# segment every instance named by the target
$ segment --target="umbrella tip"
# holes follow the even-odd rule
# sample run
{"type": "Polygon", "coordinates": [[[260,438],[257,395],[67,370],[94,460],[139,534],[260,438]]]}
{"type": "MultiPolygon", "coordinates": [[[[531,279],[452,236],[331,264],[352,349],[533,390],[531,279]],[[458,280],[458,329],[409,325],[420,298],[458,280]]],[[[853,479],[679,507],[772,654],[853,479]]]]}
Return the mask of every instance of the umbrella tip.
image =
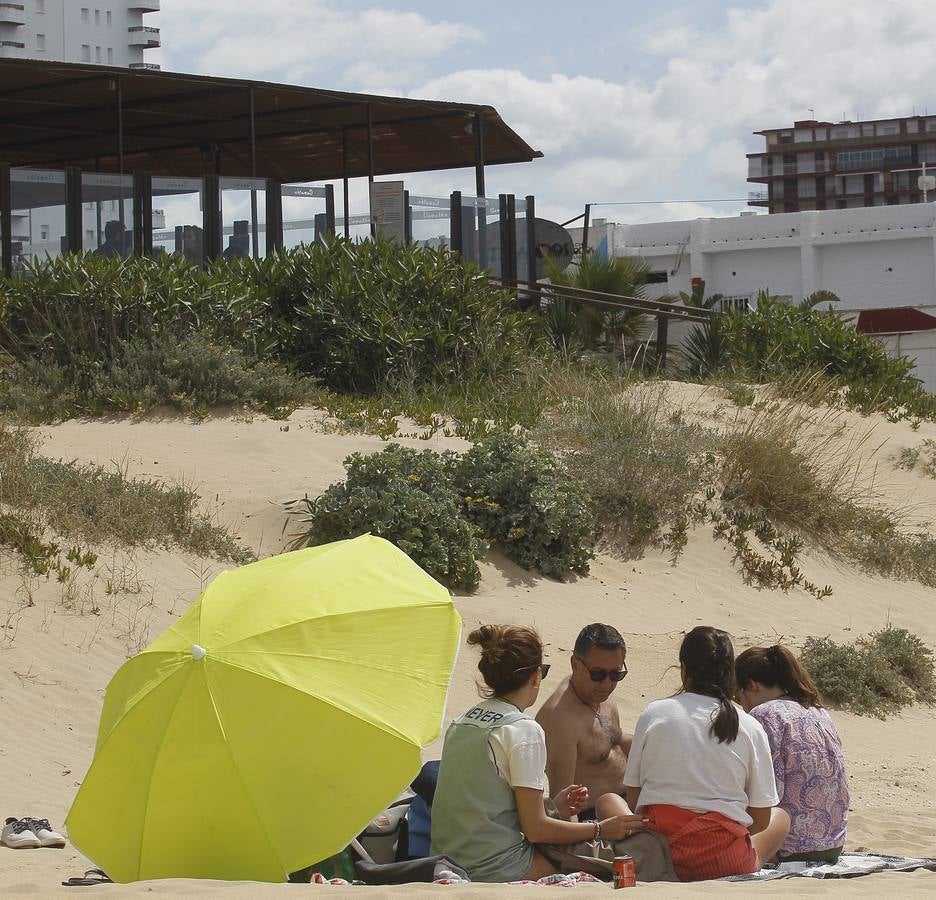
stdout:
{"type": "Polygon", "coordinates": [[[207,652],[205,648],[197,644],[193,644],[191,647],[191,655],[196,661],[201,660],[205,657],[207,652]]]}

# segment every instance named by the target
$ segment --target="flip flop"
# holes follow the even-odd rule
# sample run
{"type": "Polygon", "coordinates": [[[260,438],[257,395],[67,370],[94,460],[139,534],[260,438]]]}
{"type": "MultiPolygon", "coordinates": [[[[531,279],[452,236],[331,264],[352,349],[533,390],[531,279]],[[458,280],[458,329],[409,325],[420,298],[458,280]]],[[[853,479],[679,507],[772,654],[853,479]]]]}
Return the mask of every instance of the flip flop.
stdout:
{"type": "Polygon", "coordinates": [[[84,876],[74,876],[62,882],[62,886],[89,886],[109,883],[113,882],[102,869],[90,869],[85,872],[84,876]]]}

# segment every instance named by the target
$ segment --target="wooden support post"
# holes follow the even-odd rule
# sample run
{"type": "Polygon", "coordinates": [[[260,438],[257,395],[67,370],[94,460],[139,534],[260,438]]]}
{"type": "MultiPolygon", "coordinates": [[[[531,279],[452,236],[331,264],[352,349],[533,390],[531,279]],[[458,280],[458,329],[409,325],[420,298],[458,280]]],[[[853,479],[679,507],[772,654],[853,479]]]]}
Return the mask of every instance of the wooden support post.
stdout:
{"type": "Polygon", "coordinates": [[[453,191],[450,196],[450,246],[452,251],[461,255],[463,250],[463,229],[461,191],[453,191]]]}
{"type": "Polygon", "coordinates": [[[5,276],[10,277],[13,271],[12,236],[12,194],[10,166],[6,164],[0,164],[0,269],[5,276]]]}
{"type": "Polygon", "coordinates": [[[669,319],[667,315],[659,314],[657,319],[656,354],[657,369],[661,372],[665,370],[667,363],[667,355],[668,325],[669,319]]]}

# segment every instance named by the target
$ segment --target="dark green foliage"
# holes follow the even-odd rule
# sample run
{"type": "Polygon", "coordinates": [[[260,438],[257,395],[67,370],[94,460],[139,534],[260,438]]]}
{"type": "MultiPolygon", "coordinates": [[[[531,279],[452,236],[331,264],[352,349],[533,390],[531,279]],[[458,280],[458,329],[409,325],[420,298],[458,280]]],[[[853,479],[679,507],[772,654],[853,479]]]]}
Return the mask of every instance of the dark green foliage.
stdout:
{"type": "Polygon", "coordinates": [[[515,310],[510,295],[496,288],[476,267],[464,263],[456,254],[381,241],[353,243],[337,237],[326,244],[309,245],[263,261],[241,260],[230,268],[242,282],[254,285],[274,312],[280,354],[333,390],[369,393],[401,383],[418,388],[430,384],[495,383],[513,377],[523,366],[529,353],[532,328],[527,318],[515,310]]]}
{"type": "Polygon", "coordinates": [[[434,577],[453,588],[474,590],[480,576],[475,560],[484,554],[488,541],[496,542],[511,559],[528,569],[538,568],[545,575],[561,578],[573,572],[586,574],[591,553],[593,526],[581,486],[567,478],[550,455],[532,449],[520,438],[499,434],[486,437],[464,457],[427,450],[420,452],[393,444],[373,455],[354,454],[345,460],[346,481],[332,485],[316,499],[306,497],[286,504],[291,514],[299,516],[304,528],[295,538],[293,547],[313,546],[370,532],[393,542],[434,577]]]}
{"type": "Polygon", "coordinates": [[[828,638],[807,638],[800,659],[814,679],[822,695],[827,701],[861,715],[871,715],[883,718],[888,714],[914,702],[936,703],[936,683],[932,651],[916,636],[905,629],[889,626],[849,644],[837,644],[828,638]]]}
{"type": "MultiPolygon", "coordinates": [[[[785,375],[813,371],[821,372],[845,389],[844,398],[849,406],[864,411],[883,410],[894,414],[931,418],[936,415],[936,398],[926,393],[912,373],[914,365],[910,359],[889,357],[882,346],[867,335],[857,332],[849,320],[831,310],[821,312],[812,305],[813,297],[797,307],[762,291],[758,296],[756,309],[748,313],[727,313],[722,318],[717,353],[711,332],[694,339],[690,356],[690,369],[698,375],[727,371],[743,374],[758,382],[772,381],[785,375]]],[[[829,297],[822,297],[815,302],[825,302],[829,297]]]]}
{"type": "Polygon", "coordinates": [[[305,497],[288,503],[286,508],[299,517],[305,529],[293,542],[293,547],[313,546],[370,533],[393,542],[428,573],[451,588],[472,591],[481,577],[475,560],[483,555],[486,548],[478,528],[462,516],[460,499],[454,488],[448,464],[442,456],[430,450],[420,452],[392,444],[379,453],[369,455],[353,454],[345,460],[347,474],[344,482],[334,484],[314,500],[305,497]]]}
{"type": "Polygon", "coordinates": [[[382,242],[354,243],[336,238],[328,243],[305,246],[262,260],[217,261],[202,270],[175,256],[127,259],[69,255],[37,263],[24,278],[0,279],[0,358],[5,368],[0,404],[34,420],[118,410],[142,411],[160,403],[201,414],[211,406],[236,403],[277,413],[308,397],[311,378],[334,390],[371,394],[402,389],[416,394],[470,389],[477,395],[505,394],[504,388],[527,377],[537,330],[531,319],[514,310],[510,296],[494,287],[482,273],[453,254],[382,242]]]}
{"type": "Polygon", "coordinates": [[[139,415],[166,404],[182,412],[201,417],[214,407],[245,406],[275,417],[285,417],[312,396],[315,387],[311,380],[296,376],[274,361],[255,360],[199,331],[176,339],[165,333],[158,333],[148,340],[139,338],[115,344],[109,361],[100,360],[83,365],[78,379],[66,365],[43,363],[30,358],[10,364],[0,385],[0,405],[28,421],[48,421],[80,415],[97,415],[114,412],[139,415]]]}
{"type": "Polygon", "coordinates": [[[463,456],[455,466],[456,486],[463,499],[466,516],[478,526],[489,540],[498,544],[509,558],[526,569],[537,569],[547,576],[562,578],[570,573],[587,574],[595,530],[588,499],[579,483],[567,476],[551,454],[530,447],[524,439],[508,433],[497,433],[484,438],[463,456]]]}
{"type": "Polygon", "coordinates": [[[0,280],[0,351],[17,359],[40,358],[80,374],[92,363],[111,360],[129,340],[147,340],[157,335],[180,338],[201,327],[216,337],[230,337],[246,350],[254,345],[265,317],[248,285],[217,271],[205,272],[178,257],[163,255],[152,258],[109,258],[72,254],[33,263],[28,276],[0,280]]]}

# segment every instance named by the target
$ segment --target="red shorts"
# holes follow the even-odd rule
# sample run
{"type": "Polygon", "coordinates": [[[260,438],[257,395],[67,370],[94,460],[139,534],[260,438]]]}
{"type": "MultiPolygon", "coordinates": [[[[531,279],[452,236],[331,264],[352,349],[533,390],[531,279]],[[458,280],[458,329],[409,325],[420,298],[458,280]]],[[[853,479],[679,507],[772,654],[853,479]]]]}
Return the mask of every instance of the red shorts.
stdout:
{"type": "Polygon", "coordinates": [[[649,820],[647,827],[665,836],[669,842],[676,874],[681,881],[696,881],[754,872],[760,868],[760,862],[746,827],[720,813],[712,812],[702,814],[675,806],[658,804],[645,807],[642,812],[649,820]]]}

